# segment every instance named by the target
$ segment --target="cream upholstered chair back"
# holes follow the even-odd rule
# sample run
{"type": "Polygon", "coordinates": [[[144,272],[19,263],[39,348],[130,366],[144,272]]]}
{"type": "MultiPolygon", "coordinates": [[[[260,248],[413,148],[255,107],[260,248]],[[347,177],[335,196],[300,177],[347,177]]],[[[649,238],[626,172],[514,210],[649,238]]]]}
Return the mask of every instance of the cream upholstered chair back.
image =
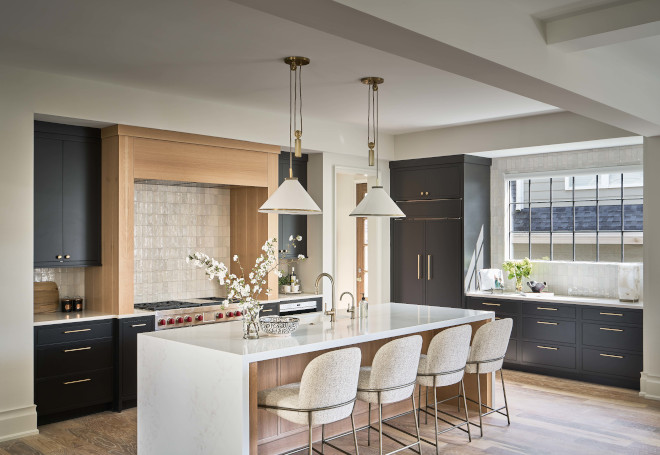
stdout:
{"type": "MultiPolygon", "coordinates": [[[[333,406],[353,400],[356,395],[361,359],[361,350],[357,348],[347,348],[322,354],[311,361],[304,370],[300,384],[299,407],[303,409],[313,409],[333,406]]],[[[325,411],[320,411],[314,417],[314,421],[336,421],[349,416],[353,408],[353,402],[345,406],[325,411]]]]}
{"type": "Polygon", "coordinates": [[[435,386],[442,386],[456,384],[463,378],[464,370],[470,349],[470,340],[473,328],[469,325],[463,325],[443,330],[434,337],[430,344],[424,361],[420,363],[419,373],[423,375],[418,378],[418,382],[425,386],[433,387],[434,383],[434,377],[425,375],[431,374],[447,373],[453,371],[456,373],[439,375],[435,378],[435,386]]]}
{"type": "MultiPolygon", "coordinates": [[[[410,397],[414,387],[422,344],[422,337],[417,335],[397,339],[387,343],[378,350],[373,360],[368,389],[384,389],[401,386],[410,383],[414,383],[410,386],[381,393],[381,403],[397,402],[410,397]]],[[[377,402],[377,398],[372,402],[377,402]]]]}
{"type": "Polygon", "coordinates": [[[502,369],[503,359],[507,349],[512,329],[513,322],[511,318],[507,318],[490,322],[482,326],[476,331],[469,354],[466,368],[466,372],[471,373],[477,373],[477,365],[474,363],[479,363],[478,370],[479,373],[489,373],[502,369]]]}

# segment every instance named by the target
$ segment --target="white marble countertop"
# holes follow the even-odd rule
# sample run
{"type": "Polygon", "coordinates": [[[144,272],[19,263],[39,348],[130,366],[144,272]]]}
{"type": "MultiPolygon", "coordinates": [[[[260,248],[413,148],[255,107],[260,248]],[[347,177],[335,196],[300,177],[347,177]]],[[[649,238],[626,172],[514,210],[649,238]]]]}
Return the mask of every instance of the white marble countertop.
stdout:
{"type": "Polygon", "coordinates": [[[643,302],[622,302],[617,299],[594,297],[554,295],[549,296],[542,293],[534,294],[526,294],[522,295],[517,293],[509,292],[495,292],[480,291],[476,292],[465,293],[469,297],[486,297],[490,299],[501,299],[527,301],[541,300],[551,302],[571,304],[622,308],[635,309],[643,309],[643,302]]]}
{"type": "Polygon", "coordinates": [[[139,309],[135,309],[133,314],[125,314],[119,315],[96,311],[90,310],[84,310],[81,312],[74,312],[66,313],[62,312],[44,313],[40,313],[34,314],[34,326],[50,325],[63,323],[91,321],[116,318],[121,319],[142,316],[150,316],[155,317],[154,312],[139,309]]]}
{"type": "Polygon", "coordinates": [[[318,313],[300,316],[301,322],[297,331],[289,337],[274,337],[263,335],[259,340],[243,340],[242,335],[242,325],[239,321],[205,326],[189,327],[142,334],[139,335],[220,351],[224,353],[242,356],[244,362],[253,362],[350,345],[385,338],[404,335],[493,318],[495,313],[489,311],[469,310],[453,308],[423,306],[395,303],[372,304],[369,307],[369,316],[365,319],[352,319],[347,315],[340,314],[334,325],[329,322],[329,317],[318,313]]]}

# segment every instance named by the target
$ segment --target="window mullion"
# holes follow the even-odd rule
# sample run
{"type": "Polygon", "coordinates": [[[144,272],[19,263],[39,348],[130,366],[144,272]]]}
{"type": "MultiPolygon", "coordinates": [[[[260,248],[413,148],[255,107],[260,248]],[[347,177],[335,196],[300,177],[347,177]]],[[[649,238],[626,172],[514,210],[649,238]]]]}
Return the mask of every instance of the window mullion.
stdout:
{"type": "Polygon", "coordinates": [[[576,213],[575,206],[575,178],[573,175],[572,180],[572,215],[573,213],[572,222],[573,220],[572,227],[572,239],[573,257],[573,261],[576,261],[576,255],[575,234],[576,228],[575,217],[576,213]]]}
{"type": "Polygon", "coordinates": [[[600,228],[599,223],[600,219],[599,214],[599,176],[600,175],[596,174],[596,262],[600,262],[600,255],[599,234],[600,228]]]}
{"type": "Polygon", "coordinates": [[[528,182],[528,207],[529,211],[528,216],[529,214],[528,233],[528,256],[531,260],[532,254],[531,230],[532,224],[532,220],[531,193],[531,179],[529,179],[528,182]]]}

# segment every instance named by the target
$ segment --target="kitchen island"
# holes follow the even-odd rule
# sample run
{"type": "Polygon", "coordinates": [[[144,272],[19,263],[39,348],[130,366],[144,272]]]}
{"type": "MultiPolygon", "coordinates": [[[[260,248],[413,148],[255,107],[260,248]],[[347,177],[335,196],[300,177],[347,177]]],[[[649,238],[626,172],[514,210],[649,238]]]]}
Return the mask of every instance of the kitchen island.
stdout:
{"type": "MultiPolygon", "coordinates": [[[[305,366],[315,357],[329,350],[355,345],[362,349],[362,365],[370,365],[377,349],[391,339],[418,333],[424,337],[423,353],[434,335],[444,328],[471,323],[473,330],[494,318],[494,312],[390,303],[370,304],[369,318],[359,320],[340,315],[335,323],[331,324],[328,317],[320,314],[303,315],[299,329],[290,337],[263,337],[257,340],[243,340],[241,322],[184,328],[139,335],[138,347],[138,451],[139,455],[160,454],[261,454],[275,453],[303,445],[307,430],[256,408],[256,395],[258,390],[299,381],[305,366]]],[[[491,402],[491,376],[483,375],[482,394],[486,403],[491,402]]],[[[366,423],[366,405],[358,403],[355,412],[359,426],[366,423]]],[[[326,426],[326,436],[346,430],[346,422],[326,426]]],[[[467,395],[476,397],[476,378],[466,377],[467,395]]],[[[385,408],[385,416],[401,411],[406,403],[396,403],[385,408]]]]}

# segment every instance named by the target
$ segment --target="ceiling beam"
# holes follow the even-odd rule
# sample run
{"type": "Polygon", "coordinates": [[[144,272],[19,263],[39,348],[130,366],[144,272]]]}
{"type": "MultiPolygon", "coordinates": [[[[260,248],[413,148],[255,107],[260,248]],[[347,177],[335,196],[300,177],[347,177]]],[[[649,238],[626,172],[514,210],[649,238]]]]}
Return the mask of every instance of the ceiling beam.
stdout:
{"type": "Polygon", "coordinates": [[[660,125],[651,122],[566,89],[418,33],[330,0],[230,0],[236,3],[327,33],[376,49],[527,97],[644,136],[660,136],[660,125]]]}
{"type": "Polygon", "coordinates": [[[656,0],[637,0],[629,3],[617,4],[561,17],[545,19],[544,22],[546,43],[552,46],[568,52],[580,51],[660,34],[660,2],[656,0]]]}

